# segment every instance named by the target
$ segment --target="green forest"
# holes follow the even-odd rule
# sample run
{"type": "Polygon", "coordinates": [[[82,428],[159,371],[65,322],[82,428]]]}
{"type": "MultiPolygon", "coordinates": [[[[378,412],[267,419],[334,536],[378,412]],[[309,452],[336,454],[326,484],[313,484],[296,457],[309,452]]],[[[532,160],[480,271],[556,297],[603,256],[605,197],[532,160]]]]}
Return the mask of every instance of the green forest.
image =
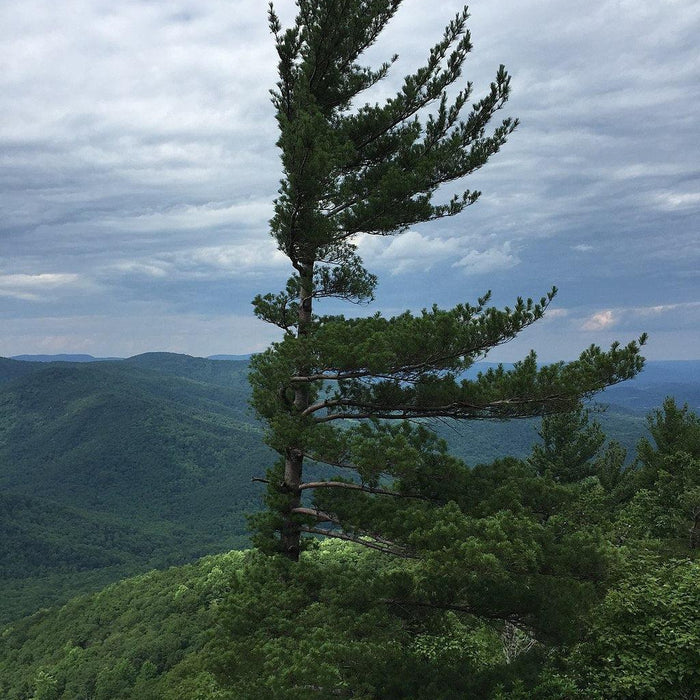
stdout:
{"type": "Polygon", "coordinates": [[[261,292],[252,300],[256,318],[276,327],[279,340],[247,361],[208,360],[161,352],[101,362],[32,362],[0,359],[0,503],[1,561],[0,696],[12,700],[217,699],[402,699],[700,699],[700,419],[697,414],[697,363],[675,367],[645,364],[646,335],[606,348],[591,344],[574,360],[542,364],[533,351],[514,364],[488,364],[488,354],[546,316],[558,290],[497,308],[488,289],[475,301],[396,314],[339,312],[372,304],[378,280],[358,255],[357,236],[398,236],[411,227],[460,215],[482,195],[464,182],[500,151],[520,123],[511,116],[498,119],[510,96],[510,75],[502,64],[481,96],[460,75],[472,47],[467,7],[450,20],[422,66],[395,84],[384,102],[364,101],[388,76],[395,57],[373,68],[359,62],[400,8],[401,0],[297,0],[297,17],[286,29],[270,3],[267,17],[278,59],[278,81],[271,91],[283,174],[269,230],[290,268],[280,292],[261,292]]]}
{"type": "MultiPolygon", "coordinates": [[[[424,559],[399,559],[349,542],[315,540],[297,563],[249,549],[210,556],[191,564],[143,574],[9,623],[0,631],[0,696],[10,699],[49,698],[342,698],[694,698],[700,688],[700,569],[697,558],[700,493],[700,419],[670,400],[649,416],[649,438],[640,439],[633,467],[624,467],[620,446],[605,440],[600,427],[584,411],[546,419],[539,439],[525,458],[503,458],[468,470],[463,500],[445,505],[448,516],[431,535],[442,542],[424,559]]],[[[87,538],[78,521],[69,521],[76,530],[66,529],[66,539],[96,554],[93,562],[81,551],[83,567],[101,567],[112,552],[87,538]]],[[[31,510],[31,500],[6,499],[41,531],[42,520],[55,512],[31,510]]],[[[120,551],[135,551],[146,541],[141,532],[124,530],[120,551]]],[[[49,541],[45,550],[70,570],[70,556],[49,541]]],[[[54,582],[38,572],[33,580],[37,590],[54,582]]]]}
{"type": "Polygon", "coordinates": [[[149,568],[187,562],[199,556],[247,544],[245,513],[255,506],[256,491],[250,479],[264,466],[268,453],[247,407],[246,365],[155,354],[115,363],[80,364],[0,361],[0,402],[0,578],[3,594],[0,604],[0,620],[10,619],[149,568]],[[29,371],[18,377],[17,364],[29,371]],[[173,375],[173,357],[179,367],[173,375]]]}
{"type": "MultiPolygon", "coordinates": [[[[246,515],[260,508],[261,487],[250,480],[264,474],[273,454],[262,442],[263,429],[249,408],[248,362],[217,361],[165,353],[151,353],[121,361],[86,364],[23,362],[0,358],[0,589],[0,622],[11,620],[148,569],[189,562],[199,556],[251,545],[246,515]]],[[[640,392],[660,403],[666,392],[676,390],[683,399],[697,404],[692,363],[664,372],[653,363],[637,381],[617,387],[616,403],[593,414],[606,433],[625,446],[630,462],[636,442],[646,433],[644,411],[632,411],[640,392]],[[648,384],[639,383],[648,374],[648,384]]],[[[537,440],[538,420],[516,422],[432,424],[454,454],[471,466],[507,456],[526,457],[537,440]]]]}

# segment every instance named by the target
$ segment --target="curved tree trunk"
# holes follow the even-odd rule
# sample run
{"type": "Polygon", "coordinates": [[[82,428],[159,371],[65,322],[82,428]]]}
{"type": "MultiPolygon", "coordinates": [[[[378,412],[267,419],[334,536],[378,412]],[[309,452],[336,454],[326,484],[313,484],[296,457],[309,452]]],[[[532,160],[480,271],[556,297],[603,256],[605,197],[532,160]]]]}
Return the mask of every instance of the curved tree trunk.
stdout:
{"type": "MultiPolygon", "coordinates": [[[[288,445],[285,452],[284,490],[289,494],[288,509],[284,516],[284,522],[281,535],[282,544],[285,555],[294,561],[298,560],[300,552],[301,529],[294,517],[294,511],[301,506],[301,488],[303,473],[304,445],[288,445]]],[[[300,283],[298,325],[298,337],[302,338],[309,334],[312,321],[313,277],[314,262],[299,262],[295,266],[299,273],[300,283]]],[[[310,404],[308,383],[295,383],[294,392],[293,410],[296,416],[301,416],[310,404]]],[[[308,376],[311,372],[311,368],[302,362],[297,368],[297,376],[308,376]]]]}

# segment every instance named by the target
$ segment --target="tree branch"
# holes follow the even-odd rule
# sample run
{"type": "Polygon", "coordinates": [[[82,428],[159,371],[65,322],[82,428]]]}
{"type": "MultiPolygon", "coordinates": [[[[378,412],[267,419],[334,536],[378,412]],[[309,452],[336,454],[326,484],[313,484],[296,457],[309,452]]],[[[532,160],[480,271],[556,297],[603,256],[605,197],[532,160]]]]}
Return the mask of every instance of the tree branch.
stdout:
{"type": "Polygon", "coordinates": [[[433,499],[429,499],[425,497],[401,493],[385,489],[371,487],[353,483],[334,481],[326,481],[322,482],[309,482],[300,485],[299,490],[322,488],[338,488],[362,491],[366,493],[381,495],[386,495],[398,498],[410,498],[420,500],[433,502],[433,499]]]}
{"type": "Polygon", "coordinates": [[[417,559],[417,557],[395,544],[396,548],[389,546],[383,546],[362,538],[365,536],[356,536],[341,532],[333,531],[302,525],[299,529],[303,532],[349,541],[380,552],[406,559],[417,559]]]}
{"type": "Polygon", "coordinates": [[[387,406],[379,406],[369,403],[337,400],[323,402],[309,407],[303,414],[306,415],[324,408],[343,407],[343,412],[331,413],[315,418],[316,423],[323,423],[335,420],[376,418],[381,419],[446,418],[468,418],[473,420],[495,418],[524,418],[542,414],[542,406],[570,400],[567,395],[555,394],[541,397],[525,398],[515,398],[493,401],[480,404],[473,404],[465,402],[455,402],[441,406],[425,407],[405,405],[387,406]],[[521,410],[514,413],[506,412],[502,416],[499,412],[512,408],[521,410]],[[357,411],[347,410],[357,407],[357,411]]]}
{"type": "Polygon", "coordinates": [[[342,525],[338,518],[330,514],[315,508],[297,507],[289,511],[294,514],[314,516],[319,522],[329,522],[338,525],[342,525]]]}

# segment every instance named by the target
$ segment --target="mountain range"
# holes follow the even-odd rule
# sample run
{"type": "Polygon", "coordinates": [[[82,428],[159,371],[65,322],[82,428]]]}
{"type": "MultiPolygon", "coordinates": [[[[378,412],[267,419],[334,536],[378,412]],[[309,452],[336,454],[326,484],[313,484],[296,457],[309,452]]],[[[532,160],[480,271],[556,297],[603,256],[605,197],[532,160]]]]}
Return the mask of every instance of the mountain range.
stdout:
{"type": "MultiPolygon", "coordinates": [[[[33,356],[37,361],[0,358],[0,621],[10,619],[139,572],[194,560],[199,556],[247,546],[246,514],[260,507],[261,489],[251,478],[263,475],[275,456],[263,444],[262,430],[248,407],[247,359],[206,359],[168,353],[149,353],[122,360],[67,360],[65,356],[33,356]]],[[[595,414],[607,434],[631,450],[645,430],[645,414],[670,394],[697,410],[700,406],[700,362],[650,363],[636,380],[606,390],[599,398],[609,405],[606,411],[595,414]]],[[[452,451],[472,465],[507,455],[525,456],[537,438],[537,420],[506,422],[474,422],[433,425],[449,443],[452,451]]]]}
{"type": "Polygon", "coordinates": [[[191,560],[205,554],[247,545],[245,513],[257,508],[259,489],[250,478],[264,474],[272,456],[263,444],[261,431],[247,408],[246,363],[222,362],[171,355],[150,354],[118,362],[80,363],[37,363],[0,359],[0,551],[0,620],[63,599],[81,590],[94,589],[135,572],[191,560]]]}

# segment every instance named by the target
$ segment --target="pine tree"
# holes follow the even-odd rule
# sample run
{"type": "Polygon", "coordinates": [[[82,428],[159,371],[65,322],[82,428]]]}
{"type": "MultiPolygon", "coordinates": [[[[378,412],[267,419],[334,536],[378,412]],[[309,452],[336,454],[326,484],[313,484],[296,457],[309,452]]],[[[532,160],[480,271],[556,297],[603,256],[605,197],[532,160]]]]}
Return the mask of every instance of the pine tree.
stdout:
{"type": "Polygon", "coordinates": [[[385,79],[397,56],[372,69],[357,62],[398,10],[402,0],[297,0],[298,13],[294,25],[284,30],[271,4],[268,17],[279,57],[279,81],[272,97],[278,120],[283,177],[270,228],[280,250],[289,258],[293,272],[282,293],[258,295],[253,302],[256,316],[284,330],[284,339],[252,360],[253,405],[267,425],[266,440],[281,458],[268,475],[267,511],[254,519],[259,547],[297,560],[307,532],[357,541],[376,549],[412,558],[420,546],[410,534],[430,519],[430,508],[451,501],[464,480],[464,465],[450,456],[423,419],[497,419],[526,417],[574,409],[580,398],[634,375],[642,366],[638,342],[604,351],[591,345],[576,362],[539,367],[533,352],[511,370],[498,367],[467,381],[461,376],[473,363],[542,317],[556,290],[537,301],[521,299],[501,310],[488,306],[489,293],[472,305],[466,302],[446,311],[436,307],[387,319],[379,313],[365,319],[318,314],[316,303],[329,298],[358,304],[371,302],[377,278],[365,269],[354,245],[358,234],[385,236],[401,234],[414,224],[457,215],[477,200],[480,192],[462,189],[462,179],[481,167],[502,147],[518,122],[508,117],[488,132],[489,124],[510,96],[510,77],[502,65],[485,96],[472,102],[472,83],[460,83],[463,64],[471,48],[466,8],[450,22],[422,68],[405,77],[399,91],[381,104],[360,104],[361,94],[385,79]],[[304,481],[308,465],[325,465],[322,477],[304,481]],[[459,192],[445,201],[435,201],[450,182],[459,192]],[[331,467],[341,469],[341,476],[327,477],[331,467]]]}
{"type": "Polygon", "coordinates": [[[700,549],[700,417],[686,405],[680,408],[672,397],[667,397],[661,407],[647,416],[647,427],[654,443],[643,437],[639,442],[637,448],[638,457],[635,475],[639,489],[632,504],[638,514],[637,530],[659,538],[676,538],[683,543],[681,551],[688,545],[690,549],[700,549]]]}

